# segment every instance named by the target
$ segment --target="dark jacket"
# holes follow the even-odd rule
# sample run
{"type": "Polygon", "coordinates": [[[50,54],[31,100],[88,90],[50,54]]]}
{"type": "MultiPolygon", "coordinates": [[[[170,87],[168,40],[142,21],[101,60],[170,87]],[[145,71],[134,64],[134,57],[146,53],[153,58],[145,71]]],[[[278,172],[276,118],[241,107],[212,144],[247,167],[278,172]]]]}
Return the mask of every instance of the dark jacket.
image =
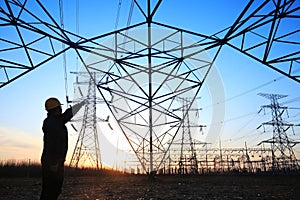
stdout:
{"type": "Polygon", "coordinates": [[[80,103],[75,105],[71,108],[68,108],[65,112],[60,115],[54,115],[48,114],[47,118],[44,120],[42,129],[44,133],[44,144],[43,151],[41,159],[42,163],[54,164],[58,162],[59,161],[65,161],[66,156],[68,148],[68,131],[66,126],[65,125],[79,110],[83,104],[84,103],[80,103]]]}

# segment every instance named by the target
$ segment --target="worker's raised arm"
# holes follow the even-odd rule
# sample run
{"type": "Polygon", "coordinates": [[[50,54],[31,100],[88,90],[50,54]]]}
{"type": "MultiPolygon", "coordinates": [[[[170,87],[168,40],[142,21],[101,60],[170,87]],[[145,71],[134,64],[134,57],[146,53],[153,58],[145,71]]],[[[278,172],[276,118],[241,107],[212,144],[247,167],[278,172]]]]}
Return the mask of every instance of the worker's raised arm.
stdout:
{"type": "Polygon", "coordinates": [[[72,106],[65,111],[62,115],[62,120],[63,118],[64,123],[66,123],[71,120],[74,115],[78,112],[85,103],[85,101],[81,101],[83,102],[78,103],[73,106],[72,106]]]}

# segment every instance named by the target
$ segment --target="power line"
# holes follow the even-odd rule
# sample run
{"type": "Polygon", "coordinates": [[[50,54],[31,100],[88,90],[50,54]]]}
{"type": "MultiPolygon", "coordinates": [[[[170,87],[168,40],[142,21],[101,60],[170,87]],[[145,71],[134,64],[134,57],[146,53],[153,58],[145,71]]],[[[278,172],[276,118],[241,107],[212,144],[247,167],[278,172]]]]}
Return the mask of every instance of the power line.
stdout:
{"type": "MultiPolygon", "coordinates": [[[[64,51],[63,54],[63,63],[64,73],[65,89],[66,97],[67,107],[69,102],[68,97],[68,86],[67,69],[66,56],[66,52],[64,51]]],[[[64,30],[64,22],[63,5],[63,0],[59,0],[60,19],[60,25],[62,30],[64,30]]],[[[62,43],[62,47],[63,51],[65,48],[65,43],[62,43]]]]}
{"type": "Polygon", "coordinates": [[[127,27],[129,27],[130,26],[132,17],[134,5],[134,0],[131,1],[130,9],[127,21],[127,27]]]}
{"type": "Polygon", "coordinates": [[[296,97],[287,101],[281,103],[283,104],[287,104],[300,101],[300,96],[299,96],[297,97],[296,97]]]}
{"type": "Polygon", "coordinates": [[[245,95],[249,93],[257,90],[271,84],[275,83],[275,82],[280,80],[284,78],[285,78],[285,76],[281,76],[279,77],[278,77],[272,80],[262,84],[258,86],[246,91],[232,97],[225,100],[225,102],[230,101],[241,96],[245,95]]]}
{"type": "Polygon", "coordinates": [[[255,113],[257,114],[253,115],[253,117],[239,129],[238,130],[236,133],[237,135],[239,133],[253,121],[259,114],[260,113],[255,113]]]}
{"type": "Polygon", "coordinates": [[[282,76],[278,77],[262,84],[255,87],[246,91],[231,97],[226,99],[225,100],[220,102],[216,102],[215,104],[212,104],[206,107],[206,108],[222,103],[227,103],[227,102],[235,99],[242,96],[257,90],[274,83],[284,78],[285,78],[285,76],[282,76]]]}
{"type": "Polygon", "coordinates": [[[78,36],[79,32],[79,0],[76,0],[76,33],[78,36]]]}
{"type": "Polygon", "coordinates": [[[232,139],[232,137],[228,139],[224,140],[221,141],[224,142],[230,142],[234,141],[235,142],[242,139],[249,137],[255,136],[258,134],[256,133],[249,135],[251,133],[257,130],[255,129],[254,129],[250,131],[246,134],[235,138],[233,137],[232,139]]]}
{"type": "Polygon", "coordinates": [[[250,115],[256,114],[255,117],[257,114],[257,112],[251,112],[243,115],[239,115],[241,116],[231,118],[223,121],[223,123],[225,123],[236,120],[244,118],[250,115]]]}
{"type": "Polygon", "coordinates": [[[122,2],[122,0],[119,0],[118,4],[117,13],[115,24],[114,30],[115,28],[115,31],[118,27],[120,17],[120,13],[122,2]]]}
{"type": "MultiPolygon", "coordinates": [[[[76,34],[79,35],[79,0],[76,0],[76,34]]],[[[76,71],[78,71],[79,59],[77,54],[76,57],[76,71]]]]}
{"type": "MultiPolygon", "coordinates": [[[[276,78],[259,85],[253,88],[239,94],[231,97],[227,99],[222,102],[221,103],[224,103],[232,100],[247,94],[262,88],[266,86],[274,83],[285,78],[285,76],[281,76],[276,78]]],[[[238,130],[235,135],[238,134],[254,120],[259,114],[259,112],[251,112],[247,114],[246,114],[236,117],[226,120],[225,120],[222,122],[220,122],[224,124],[231,121],[238,120],[242,118],[246,117],[255,113],[252,118],[248,121],[239,129],[238,130]]],[[[219,104],[220,102],[218,102],[213,105],[219,104]]],[[[212,104],[211,106],[213,106],[212,104]]]]}

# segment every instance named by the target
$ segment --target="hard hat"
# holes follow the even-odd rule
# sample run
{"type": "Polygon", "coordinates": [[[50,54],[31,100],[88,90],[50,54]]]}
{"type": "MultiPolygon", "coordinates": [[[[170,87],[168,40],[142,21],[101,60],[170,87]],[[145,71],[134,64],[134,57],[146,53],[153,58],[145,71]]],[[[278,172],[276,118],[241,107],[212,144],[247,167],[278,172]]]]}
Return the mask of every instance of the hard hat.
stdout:
{"type": "Polygon", "coordinates": [[[61,105],[62,105],[58,99],[53,97],[52,97],[48,99],[47,99],[45,103],[45,107],[47,111],[48,111],[55,108],[60,106],[61,105]]]}

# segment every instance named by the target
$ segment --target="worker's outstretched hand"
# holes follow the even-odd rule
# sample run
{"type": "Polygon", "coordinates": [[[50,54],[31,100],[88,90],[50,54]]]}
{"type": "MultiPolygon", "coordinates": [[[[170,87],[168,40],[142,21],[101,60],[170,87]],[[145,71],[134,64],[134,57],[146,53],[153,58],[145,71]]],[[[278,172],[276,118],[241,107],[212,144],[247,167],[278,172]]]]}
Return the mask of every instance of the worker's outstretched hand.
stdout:
{"type": "Polygon", "coordinates": [[[81,107],[86,104],[88,100],[86,99],[84,99],[84,100],[79,103],[78,103],[81,107]]]}

